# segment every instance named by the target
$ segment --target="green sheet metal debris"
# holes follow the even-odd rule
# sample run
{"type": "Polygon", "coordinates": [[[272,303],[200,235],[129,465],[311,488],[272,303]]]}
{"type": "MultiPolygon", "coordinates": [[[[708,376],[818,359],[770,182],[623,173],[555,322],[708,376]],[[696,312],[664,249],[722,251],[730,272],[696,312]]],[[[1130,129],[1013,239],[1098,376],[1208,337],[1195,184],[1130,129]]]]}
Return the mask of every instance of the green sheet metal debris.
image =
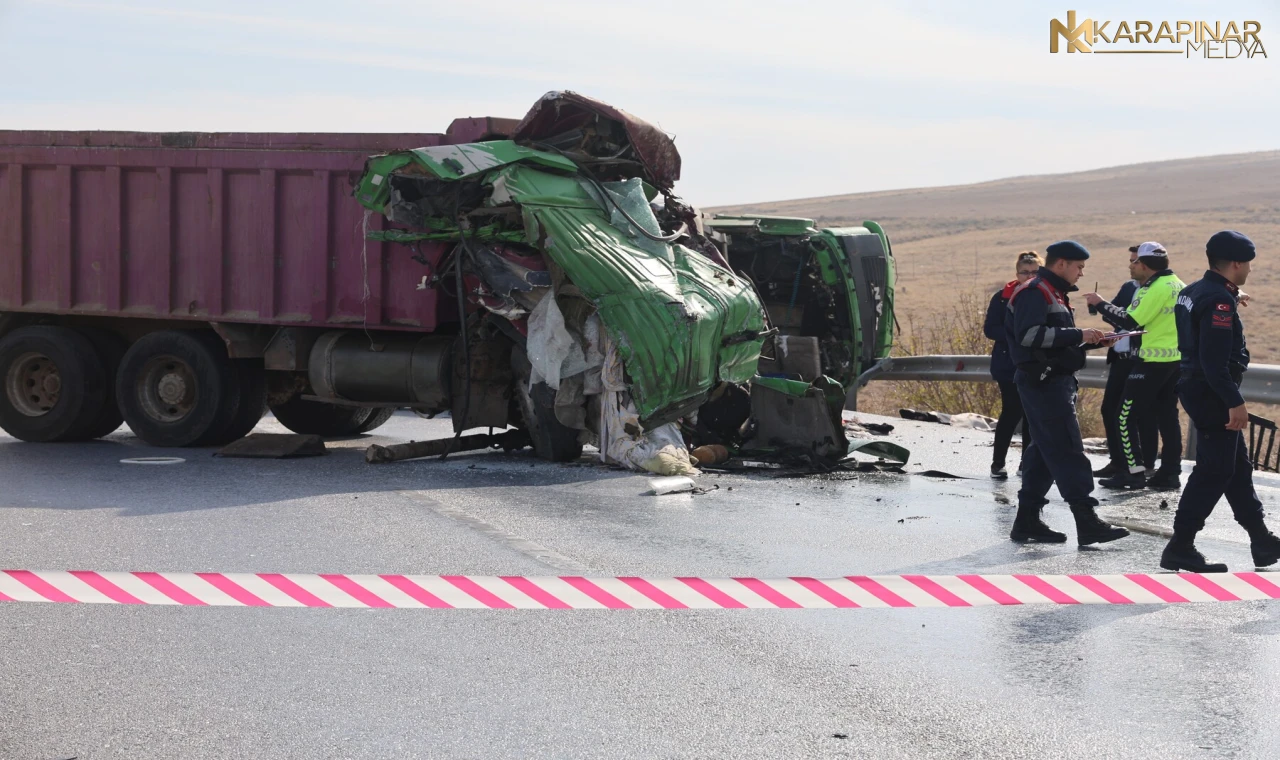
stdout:
{"type": "Polygon", "coordinates": [[[426,174],[445,181],[459,180],[484,174],[502,166],[525,162],[572,173],[578,171],[575,163],[563,156],[522,146],[506,139],[490,142],[420,148],[374,157],[369,160],[356,191],[357,198],[364,206],[380,212],[389,200],[390,187],[389,178],[395,172],[407,174],[426,174]]]}

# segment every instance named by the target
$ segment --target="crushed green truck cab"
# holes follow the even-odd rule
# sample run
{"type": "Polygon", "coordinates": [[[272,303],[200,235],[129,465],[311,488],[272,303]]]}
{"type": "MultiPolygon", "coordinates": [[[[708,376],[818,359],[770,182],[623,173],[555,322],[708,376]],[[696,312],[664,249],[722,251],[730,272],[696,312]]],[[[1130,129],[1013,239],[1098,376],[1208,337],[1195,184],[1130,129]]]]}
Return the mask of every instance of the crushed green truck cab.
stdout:
{"type": "Polygon", "coordinates": [[[580,171],[575,163],[557,154],[522,147],[508,140],[484,144],[427,148],[371,159],[356,196],[368,208],[387,212],[391,220],[430,230],[422,233],[400,232],[393,240],[456,239],[479,249],[496,241],[520,243],[546,255],[575,291],[570,295],[562,289],[556,297],[589,301],[620,353],[641,422],[658,425],[695,410],[716,382],[744,383],[754,375],[765,325],[763,312],[748,283],[675,240],[680,236],[665,236],[651,208],[640,178],[601,182],[580,171]],[[437,216],[452,202],[459,214],[493,221],[463,233],[467,219],[437,216]]]}
{"type": "Polygon", "coordinates": [[[598,444],[604,460],[665,473],[692,467],[687,443],[737,443],[751,435],[749,392],[762,362],[787,349],[787,336],[818,341],[827,388],[846,386],[887,351],[892,338],[893,267],[888,238],[873,222],[856,228],[816,229],[811,220],[768,217],[706,217],[673,194],[681,163],[670,136],[632,115],[572,92],[546,95],[508,135],[482,142],[399,151],[370,157],[353,195],[367,210],[386,216],[391,228],[367,231],[366,238],[406,245],[425,268],[420,287],[451,294],[460,304],[452,407],[456,430],[503,423],[503,398],[511,398],[511,422],[527,430],[540,456],[560,460],[577,458],[584,442],[598,444]],[[502,396],[502,378],[486,380],[494,368],[509,366],[511,392],[502,396]]]}

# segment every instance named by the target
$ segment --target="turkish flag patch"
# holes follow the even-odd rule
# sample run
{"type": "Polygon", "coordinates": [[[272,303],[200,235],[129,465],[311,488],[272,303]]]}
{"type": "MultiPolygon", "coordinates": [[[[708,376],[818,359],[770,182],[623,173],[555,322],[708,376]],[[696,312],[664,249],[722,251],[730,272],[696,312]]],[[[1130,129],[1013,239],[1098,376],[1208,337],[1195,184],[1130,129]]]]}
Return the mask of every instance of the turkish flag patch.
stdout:
{"type": "Polygon", "coordinates": [[[1216,306],[1216,310],[1227,312],[1231,311],[1231,306],[1225,303],[1221,303],[1216,306]]]}

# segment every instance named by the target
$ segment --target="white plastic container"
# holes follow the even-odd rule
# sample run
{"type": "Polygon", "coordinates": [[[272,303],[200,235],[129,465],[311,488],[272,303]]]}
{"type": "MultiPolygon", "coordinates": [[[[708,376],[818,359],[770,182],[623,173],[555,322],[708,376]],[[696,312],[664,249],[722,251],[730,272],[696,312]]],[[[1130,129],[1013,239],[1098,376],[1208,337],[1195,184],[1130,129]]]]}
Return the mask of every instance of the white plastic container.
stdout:
{"type": "Polygon", "coordinates": [[[696,488],[696,483],[690,478],[685,476],[651,478],[648,482],[654,496],[676,493],[691,492],[696,488]]]}

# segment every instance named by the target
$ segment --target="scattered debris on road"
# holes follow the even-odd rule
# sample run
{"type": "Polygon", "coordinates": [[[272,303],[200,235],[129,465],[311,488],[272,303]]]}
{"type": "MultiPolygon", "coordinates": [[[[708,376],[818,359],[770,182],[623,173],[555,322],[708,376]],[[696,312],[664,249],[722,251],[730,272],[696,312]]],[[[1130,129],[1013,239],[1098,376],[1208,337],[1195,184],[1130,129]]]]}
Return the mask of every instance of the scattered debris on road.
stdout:
{"type": "Polygon", "coordinates": [[[692,457],[696,460],[699,465],[714,465],[723,463],[729,459],[730,454],[726,446],[718,444],[712,444],[697,447],[690,452],[692,457]]]}
{"type": "Polygon", "coordinates": [[[492,448],[510,451],[522,448],[529,444],[529,436],[524,430],[511,430],[496,434],[480,434],[388,445],[373,444],[366,449],[365,458],[368,463],[385,463],[427,457],[439,457],[457,453],[492,448]]]}
{"type": "Polygon", "coordinates": [[[323,438],[313,434],[288,434],[254,433],[235,441],[216,452],[213,456],[231,458],[297,458],[325,455],[327,451],[323,438]]]}
{"type": "Polygon", "coordinates": [[[950,425],[950,415],[943,413],[928,411],[919,411],[907,408],[899,409],[899,416],[905,419],[916,421],[939,423],[946,425],[950,425]]]}
{"type": "Polygon", "coordinates": [[[989,432],[995,431],[996,419],[975,413],[964,413],[950,414],[933,411],[922,411],[911,409],[900,409],[899,414],[902,418],[917,421],[928,422],[989,432]]]}

